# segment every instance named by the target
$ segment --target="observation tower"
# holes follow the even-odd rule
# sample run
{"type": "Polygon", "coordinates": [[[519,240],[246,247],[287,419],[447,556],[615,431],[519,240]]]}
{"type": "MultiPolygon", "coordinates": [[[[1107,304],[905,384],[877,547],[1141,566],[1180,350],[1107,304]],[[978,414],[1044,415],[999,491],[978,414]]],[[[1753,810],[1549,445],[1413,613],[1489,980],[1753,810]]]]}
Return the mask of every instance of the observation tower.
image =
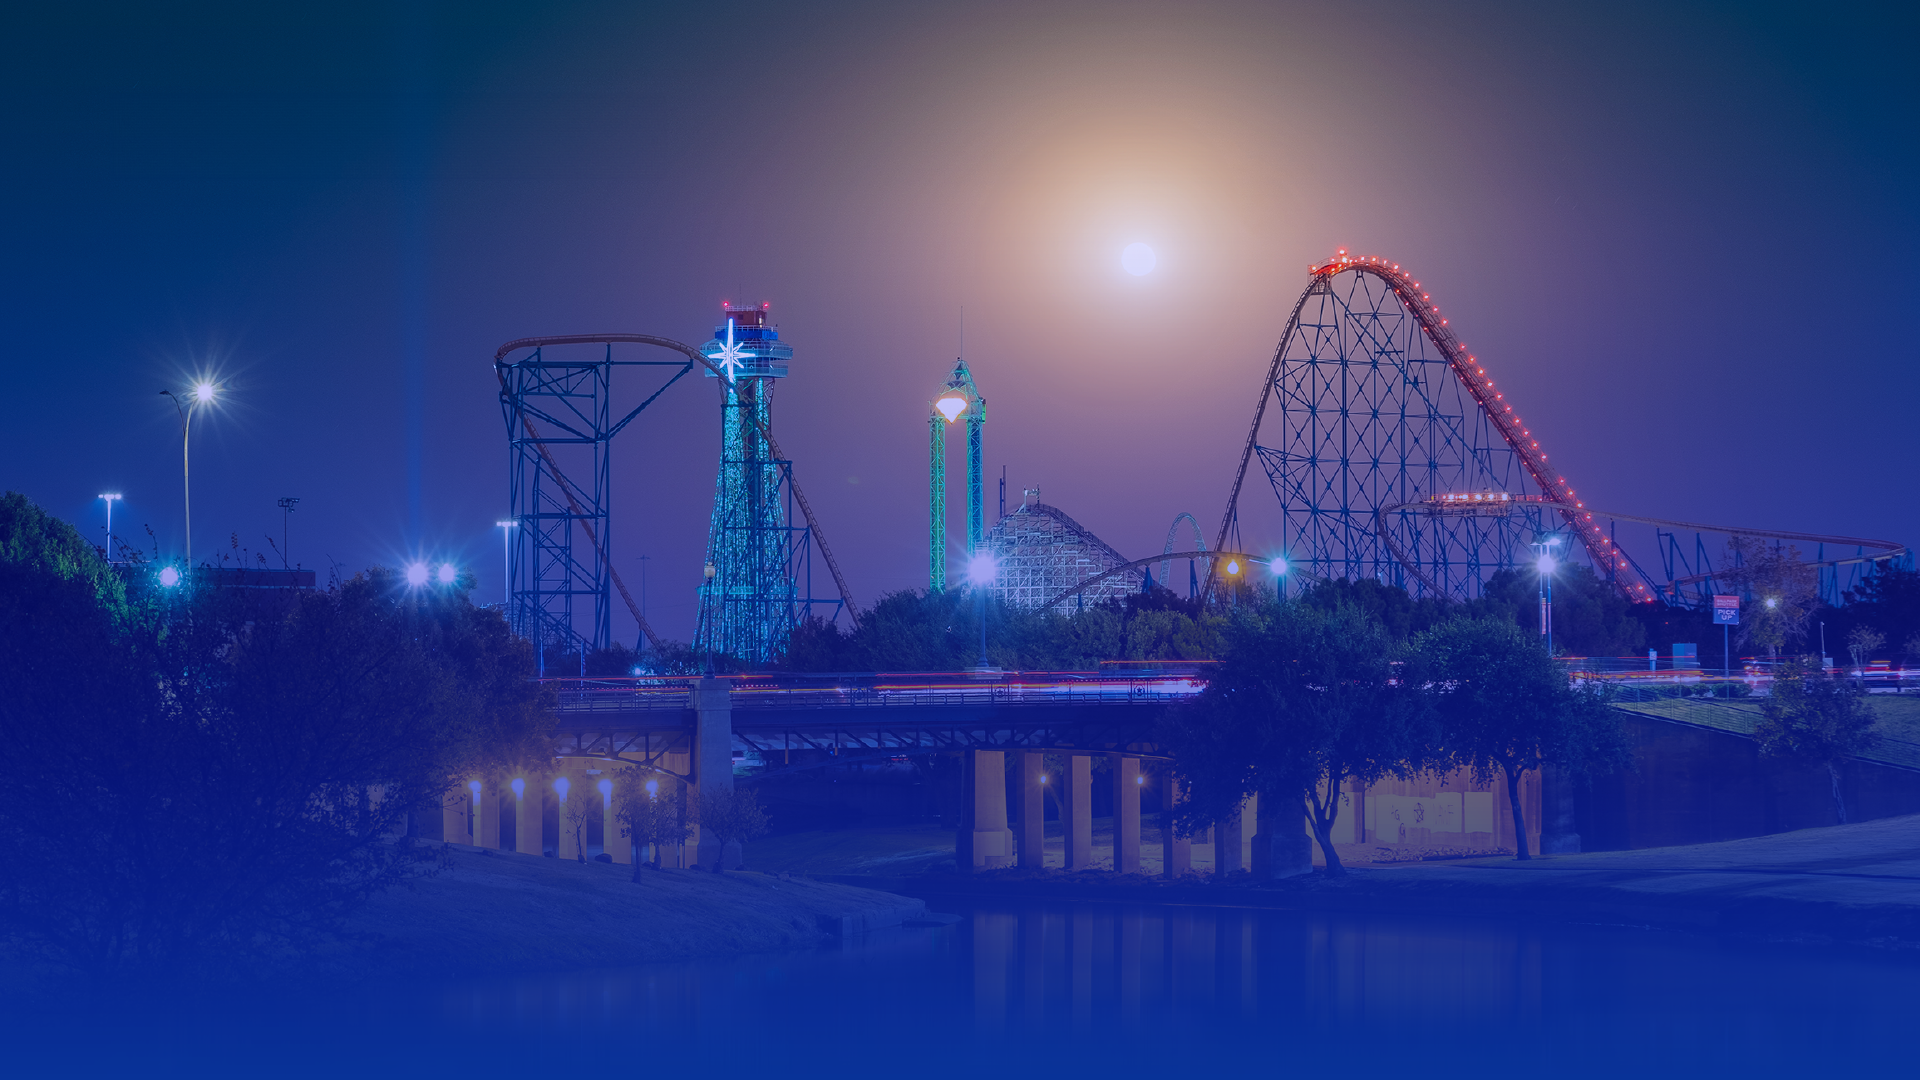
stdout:
{"type": "Polygon", "coordinates": [[[709,655],[728,655],[753,664],[771,660],[799,618],[798,564],[805,558],[805,527],[792,527],[791,462],[776,457],[769,443],[771,401],[777,380],[787,377],[793,348],[779,341],[777,328],[769,321],[767,306],[737,307],[728,302],[723,308],[726,319],[700,351],[712,365],[704,374],[719,383],[722,411],[721,449],[695,647],[709,655]]]}

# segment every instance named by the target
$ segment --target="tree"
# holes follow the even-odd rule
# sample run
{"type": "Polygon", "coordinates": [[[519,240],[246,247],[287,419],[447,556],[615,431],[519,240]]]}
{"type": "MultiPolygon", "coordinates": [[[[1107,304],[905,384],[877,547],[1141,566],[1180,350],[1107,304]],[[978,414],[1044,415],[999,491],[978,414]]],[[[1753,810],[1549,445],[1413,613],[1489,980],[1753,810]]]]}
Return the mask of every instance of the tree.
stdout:
{"type": "MultiPolygon", "coordinates": [[[[617,786],[619,794],[616,812],[620,835],[627,837],[636,848],[654,847],[657,861],[659,847],[684,843],[693,833],[694,827],[689,821],[684,797],[677,783],[673,783],[665,793],[660,792],[658,780],[649,785],[638,782],[639,772],[629,770],[617,786]]],[[[640,884],[643,861],[635,858],[632,881],[640,884]]]]}
{"type": "Polygon", "coordinates": [[[1767,650],[1770,657],[1777,657],[1783,646],[1802,640],[1815,608],[1819,605],[1817,572],[1812,565],[1802,560],[1797,546],[1768,545],[1762,538],[1738,535],[1729,538],[1722,578],[1732,587],[1748,592],[1755,600],[1742,615],[1742,622],[1735,636],[1737,645],[1751,644],[1767,650]]]}
{"type": "Polygon", "coordinates": [[[458,771],[537,745],[550,722],[525,645],[513,638],[498,615],[472,608],[462,589],[410,590],[392,574],[370,573],[325,591],[221,588],[204,582],[161,590],[145,572],[119,579],[70,528],[12,495],[0,503],[0,932],[78,965],[101,969],[208,962],[220,954],[314,941],[371,894],[413,872],[436,851],[395,838],[418,807],[438,804],[458,771]]]}
{"type": "Polygon", "coordinates": [[[1505,777],[1516,836],[1517,859],[1530,859],[1519,789],[1524,774],[1551,762],[1573,777],[1621,768],[1630,756],[1620,717],[1595,691],[1572,688],[1566,673],[1544,650],[1536,637],[1503,619],[1454,618],[1418,638],[1405,678],[1432,695],[1441,723],[1445,758],[1468,769],[1483,783],[1498,769],[1505,777]]]}
{"type": "Polygon", "coordinates": [[[1815,657],[1785,663],[1775,677],[1769,696],[1762,706],[1762,718],[1754,733],[1761,753],[1827,769],[1838,821],[1844,824],[1848,819],[1842,791],[1840,766],[1879,741],[1874,728],[1877,719],[1863,687],[1858,681],[1828,674],[1815,657]]]}
{"type": "Polygon", "coordinates": [[[1345,873],[1331,836],[1340,812],[1341,788],[1348,779],[1370,784],[1386,775],[1411,773],[1425,761],[1431,733],[1420,701],[1393,678],[1393,649],[1379,618],[1355,606],[1324,608],[1293,601],[1271,601],[1243,611],[1227,629],[1225,650],[1197,704],[1173,715],[1164,736],[1190,793],[1184,817],[1188,829],[1219,821],[1236,810],[1248,793],[1300,807],[1310,821],[1331,876],[1345,873]]]}
{"type": "MultiPolygon", "coordinates": [[[[1647,627],[1635,616],[1634,607],[1614,585],[1602,580],[1586,565],[1563,563],[1554,573],[1552,606],[1553,636],[1557,652],[1580,656],[1622,656],[1639,654],[1647,645],[1647,627]]],[[[1481,598],[1472,602],[1469,612],[1506,617],[1525,630],[1537,630],[1539,617],[1539,571],[1511,569],[1499,570],[1488,579],[1481,598]]]]}
{"type": "Polygon", "coordinates": [[[698,824],[712,835],[718,848],[713,865],[715,874],[724,872],[725,850],[730,843],[744,843],[768,832],[769,821],[754,792],[747,788],[712,788],[701,792],[699,800],[700,819],[698,824]]]}
{"type": "Polygon", "coordinates": [[[1864,673],[1868,659],[1886,644],[1886,636],[1868,625],[1856,625],[1848,633],[1846,638],[1849,651],[1856,672],[1864,673]]]}

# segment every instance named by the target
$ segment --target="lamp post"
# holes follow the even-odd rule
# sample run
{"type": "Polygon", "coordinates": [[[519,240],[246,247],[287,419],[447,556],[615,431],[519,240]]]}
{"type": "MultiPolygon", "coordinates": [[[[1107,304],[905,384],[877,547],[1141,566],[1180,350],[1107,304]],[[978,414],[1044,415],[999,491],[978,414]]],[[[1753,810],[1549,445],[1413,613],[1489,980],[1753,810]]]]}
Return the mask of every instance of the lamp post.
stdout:
{"type": "MultiPolygon", "coordinates": [[[[495,527],[501,528],[503,536],[503,606],[510,606],[511,594],[511,529],[518,525],[518,521],[508,520],[498,520],[495,527]]],[[[512,621],[512,612],[508,611],[508,619],[512,621]]]]}
{"type": "Polygon", "coordinates": [[[995,581],[997,570],[993,557],[986,551],[977,552],[968,562],[968,579],[975,593],[976,613],[980,623],[980,653],[978,666],[983,672],[990,667],[987,651],[986,610],[986,589],[995,581]]]}
{"type": "Polygon", "coordinates": [[[108,563],[112,562],[112,550],[113,536],[111,530],[111,520],[113,503],[125,497],[119,493],[102,493],[96,497],[106,502],[106,527],[107,541],[105,550],[108,563]]]}
{"type": "MultiPolygon", "coordinates": [[[[703,590],[706,594],[703,598],[711,610],[713,581],[717,575],[717,566],[710,562],[705,564],[703,572],[704,578],[703,590]]],[[[705,656],[705,673],[709,676],[713,675],[712,654],[712,634],[708,634],[703,636],[706,643],[705,656]]]]}
{"type": "Polygon", "coordinates": [[[1540,630],[1549,656],[1553,656],[1552,635],[1552,599],[1551,586],[1552,576],[1557,564],[1553,553],[1561,541],[1559,535],[1546,535],[1531,545],[1537,556],[1536,565],[1539,571],[1540,630]]]}
{"type": "Polygon", "coordinates": [[[276,504],[283,510],[283,539],[282,550],[283,564],[291,570],[290,553],[290,515],[297,503],[302,500],[297,497],[281,497],[276,504]]]}
{"type": "Polygon", "coordinates": [[[183,486],[183,502],[185,515],[186,565],[191,568],[191,525],[189,437],[191,417],[195,409],[201,405],[211,403],[215,395],[215,387],[211,382],[202,381],[195,385],[187,402],[183,404],[181,397],[168,390],[163,390],[159,393],[173,400],[182,422],[183,486]]]}

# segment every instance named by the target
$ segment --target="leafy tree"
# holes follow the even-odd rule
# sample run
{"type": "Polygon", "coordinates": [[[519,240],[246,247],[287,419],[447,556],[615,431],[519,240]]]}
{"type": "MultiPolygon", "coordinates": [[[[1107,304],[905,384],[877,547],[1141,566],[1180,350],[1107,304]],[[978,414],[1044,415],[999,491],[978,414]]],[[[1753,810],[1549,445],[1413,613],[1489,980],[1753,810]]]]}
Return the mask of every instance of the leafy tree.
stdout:
{"type": "Polygon", "coordinates": [[[700,816],[699,825],[714,836],[717,848],[713,865],[714,873],[724,873],[725,849],[729,844],[737,842],[742,844],[765,834],[769,827],[769,821],[754,792],[748,788],[714,788],[700,792],[699,804],[700,816]]]}
{"type": "Polygon", "coordinates": [[[1552,762],[1572,777],[1616,769],[1629,761],[1628,745],[1618,714],[1593,691],[1571,687],[1566,673],[1543,649],[1535,636],[1502,619],[1455,618],[1418,637],[1406,679],[1433,695],[1442,726],[1441,744],[1452,763],[1470,768],[1482,783],[1499,770],[1506,779],[1519,859],[1530,859],[1519,789],[1524,774],[1552,762]]]}
{"type": "Polygon", "coordinates": [[[1227,629],[1224,653],[1197,705],[1174,714],[1164,735],[1191,794],[1184,813],[1188,829],[1215,822],[1235,811],[1247,794],[1302,807],[1323,850],[1329,875],[1345,873],[1331,837],[1340,811],[1341,786],[1349,779],[1371,784],[1386,775],[1412,772],[1424,762],[1432,733],[1418,699],[1392,678],[1393,648],[1377,616],[1354,606],[1326,609],[1297,602],[1273,601],[1242,611],[1227,629]]]}
{"type": "Polygon", "coordinates": [[[1847,643],[1855,670],[1864,670],[1872,654],[1880,650],[1886,643],[1885,635],[1867,625],[1855,625],[1847,634],[1847,643]]]}
{"type": "MultiPolygon", "coordinates": [[[[617,788],[619,793],[616,814],[620,834],[637,847],[654,846],[657,860],[660,846],[683,844],[695,829],[689,821],[685,799],[677,783],[669,784],[668,791],[649,791],[640,780],[637,770],[627,770],[617,788]]],[[[635,858],[632,882],[642,882],[641,871],[644,864],[635,858]]]]}
{"type": "Polygon", "coordinates": [[[302,944],[330,930],[358,903],[417,869],[433,850],[395,839],[417,808],[438,805],[457,773],[538,744],[551,719],[529,678],[532,657],[496,614],[472,608],[461,587],[413,591],[386,572],[366,574],[324,592],[152,586],[149,574],[119,580],[69,527],[14,496],[0,504],[0,932],[82,966],[178,965],[272,944],[302,944]]]}
{"type": "Polygon", "coordinates": [[[1865,626],[1883,635],[1884,641],[1906,644],[1920,637],[1920,570],[1906,569],[1880,562],[1857,587],[1848,591],[1843,611],[1859,625],[1865,626]]]}
{"type": "Polygon", "coordinates": [[[1365,612],[1379,622],[1391,640],[1401,643],[1447,618],[1452,605],[1445,599],[1429,597],[1416,600],[1404,589],[1369,578],[1357,580],[1338,578],[1315,582],[1299,598],[1308,605],[1329,612],[1349,606],[1365,612]]]}
{"type": "Polygon", "coordinates": [[[1776,657],[1785,645],[1802,640],[1814,610],[1819,604],[1817,570],[1801,558],[1798,547],[1767,544],[1762,538],[1738,535],[1729,539],[1722,577],[1732,586],[1750,594],[1754,600],[1743,613],[1741,625],[1735,633],[1736,645],[1750,644],[1767,650],[1770,657],[1776,657]]]}
{"type": "Polygon", "coordinates": [[[1840,766],[1877,742],[1876,716],[1859,681],[1827,674],[1816,657],[1785,663],[1775,677],[1769,696],[1762,706],[1762,719],[1754,731],[1761,753],[1827,769],[1838,820],[1842,823],[1849,821],[1842,793],[1840,766]]]}
{"type": "MultiPolygon", "coordinates": [[[[1553,634],[1556,651],[1575,656],[1621,656],[1638,654],[1646,647],[1647,629],[1633,611],[1634,606],[1613,586],[1596,575],[1588,566],[1568,562],[1555,570],[1553,585],[1553,634]]],[[[1488,579],[1475,613],[1506,617],[1525,630],[1538,631],[1539,580],[1537,571],[1513,569],[1500,570],[1488,579]]]]}

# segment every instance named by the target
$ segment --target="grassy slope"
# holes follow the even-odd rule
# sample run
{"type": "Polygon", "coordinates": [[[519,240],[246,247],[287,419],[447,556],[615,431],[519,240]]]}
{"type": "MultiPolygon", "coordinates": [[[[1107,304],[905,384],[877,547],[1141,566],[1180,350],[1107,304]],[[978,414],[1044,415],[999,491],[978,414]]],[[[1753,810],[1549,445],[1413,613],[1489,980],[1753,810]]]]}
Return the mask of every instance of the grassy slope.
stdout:
{"type": "MultiPolygon", "coordinates": [[[[1913,769],[1920,769],[1920,696],[1874,694],[1868,699],[1878,717],[1877,728],[1883,739],[1880,745],[1861,755],[1862,759],[1913,769]]],[[[1617,705],[1626,711],[1750,736],[1761,717],[1761,701],[1754,699],[1717,700],[1673,699],[1661,701],[1617,705]]]]}
{"type": "Polygon", "coordinates": [[[338,966],[432,976],[585,968],[815,945],[826,939],[817,922],[821,916],[872,915],[918,907],[919,902],[876,891],[746,871],[721,875],[689,870],[645,870],[643,884],[632,884],[630,867],[574,862],[451,846],[446,869],[378,897],[354,919],[353,930],[376,936],[372,944],[340,947],[330,959],[338,966]]]}

